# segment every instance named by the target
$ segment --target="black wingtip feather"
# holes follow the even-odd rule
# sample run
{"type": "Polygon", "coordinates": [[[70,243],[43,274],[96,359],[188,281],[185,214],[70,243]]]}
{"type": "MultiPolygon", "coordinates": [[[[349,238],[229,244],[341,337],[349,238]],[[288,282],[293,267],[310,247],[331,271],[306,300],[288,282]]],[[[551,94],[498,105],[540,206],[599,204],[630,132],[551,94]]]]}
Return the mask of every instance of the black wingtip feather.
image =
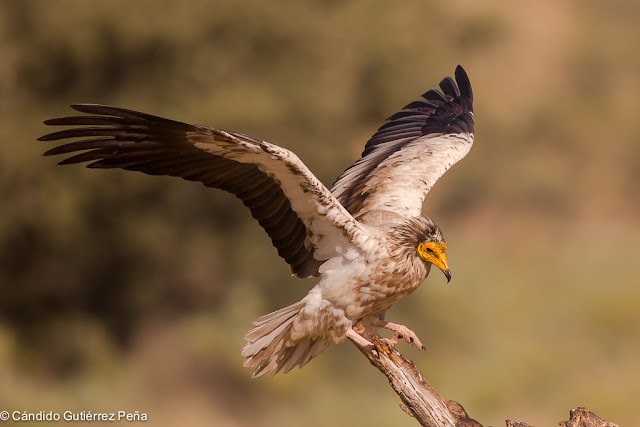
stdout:
{"type": "Polygon", "coordinates": [[[405,106],[403,110],[390,116],[387,120],[370,139],[366,144],[363,156],[371,153],[378,145],[407,138],[412,135],[425,135],[429,133],[449,132],[462,133],[473,132],[473,120],[471,115],[473,111],[473,102],[471,85],[464,69],[459,64],[455,70],[455,79],[446,76],[439,84],[441,90],[431,89],[421,96],[425,99],[411,102],[405,106]],[[463,118],[464,114],[469,115],[469,119],[463,118]]]}
{"type": "Polygon", "coordinates": [[[473,102],[473,94],[471,86],[470,81],[466,72],[462,66],[458,65],[455,70],[455,77],[459,90],[461,94],[467,97],[473,102]]]}
{"type": "Polygon", "coordinates": [[[129,116],[139,117],[140,114],[144,114],[132,110],[100,104],[82,103],[72,104],[71,103],[70,107],[75,110],[87,114],[91,114],[112,116],[121,117],[125,114],[129,116]]]}
{"type": "Polygon", "coordinates": [[[445,96],[439,91],[435,89],[431,89],[420,96],[424,97],[427,101],[442,102],[446,102],[447,100],[445,96]]]}
{"type": "Polygon", "coordinates": [[[451,77],[448,76],[441,80],[442,81],[438,84],[442,90],[444,94],[454,98],[460,95],[460,93],[456,84],[451,77]]]}
{"type": "Polygon", "coordinates": [[[433,103],[427,101],[421,100],[415,100],[403,107],[403,110],[415,110],[432,113],[437,107],[437,105],[433,103]]]}

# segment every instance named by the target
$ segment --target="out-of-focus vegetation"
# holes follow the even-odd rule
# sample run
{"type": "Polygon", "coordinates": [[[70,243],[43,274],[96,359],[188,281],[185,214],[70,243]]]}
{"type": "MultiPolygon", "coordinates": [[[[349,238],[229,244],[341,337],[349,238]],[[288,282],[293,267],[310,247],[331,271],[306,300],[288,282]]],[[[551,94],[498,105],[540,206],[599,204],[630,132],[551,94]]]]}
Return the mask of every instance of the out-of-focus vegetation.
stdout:
{"type": "Polygon", "coordinates": [[[429,347],[425,354],[399,344],[443,395],[461,402],[472,416],[486,424],[501,425],[508,416],[538,425],[555,425],[572,408],[583,404],[606,419],[632,426],[640,392],[640,264],[640,140],[640,3],[626,0],[569,2],[379,1],[125,1],[17,0],[0,2],[0,410],[140,410],[157,426],[414,425],[398,408],[397,396],[349,343],[333,347],[303,370],[273,379],[250,380],[250,371],[242,368],[242,337],[254,318],[299,299],[315,282],[294,280],[260,228],[235,198],[193,183],[126,172],[55,166],[55,160],[39,156],[48,146],[34,140],[48,130],[41,120],[70,113],[67,105],[74,102],[107,103],[253,135],[292,148],[327,185],[359,155],[365,141],[388,116],[430,88],[461,63],[469,73],[475,92],[476,145],[469,156],[444,177],[427,198],[426,213],[445,229],[454,279],[449,287],[439,274],[392,310],[389,317],[412,327],[429,347]]]}

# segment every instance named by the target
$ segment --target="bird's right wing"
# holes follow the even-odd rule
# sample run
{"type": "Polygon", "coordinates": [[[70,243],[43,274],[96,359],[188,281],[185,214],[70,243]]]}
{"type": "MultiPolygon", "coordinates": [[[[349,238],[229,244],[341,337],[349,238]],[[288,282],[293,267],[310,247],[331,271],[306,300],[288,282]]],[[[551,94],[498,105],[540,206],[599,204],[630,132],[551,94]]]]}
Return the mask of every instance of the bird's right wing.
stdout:
{"type": "Polygon", "coordinates": [[[441,92],[432,88],[422,96],[426,99],[412,102],[401,111],[391,116],[366,144],[362,157],[346,170],[335,183],[331,191],[356,219],[365,223],[375,222],[375,217],[367,214],[389,212],[402,217],[415,217],[420,215],[424,198],[435,183],[449,168],[469,152],[474,138],[473,105],[473,93],[466,73],[459,65],[455,72],[456,82],[448,76],[440,82],[441,92]]]}
{"type": "Polygon", "coordinates": [[[227,191],[241,199],[268,234],[281,257],[290,265],[293,273],[299,277],[317,276],[320,265],[327,259],[360,246],[368,239],[364,229],[309,170],[295,154],[279,146],[238,133],[180,122],[121,108],[92,104],[78,104],[71,107],[87,115],[58,118],[45,121],[47,125],[71,126],[72,128],[48,134],[38,139],[45,141],[56,141],[81,138],[52,148],[45,155],[77,153],[59,163],[68,164],[91,161],[89,168],[118,168],[137,171],[152,175],[168,175],[201,182],[205,185],[227,191]]]}

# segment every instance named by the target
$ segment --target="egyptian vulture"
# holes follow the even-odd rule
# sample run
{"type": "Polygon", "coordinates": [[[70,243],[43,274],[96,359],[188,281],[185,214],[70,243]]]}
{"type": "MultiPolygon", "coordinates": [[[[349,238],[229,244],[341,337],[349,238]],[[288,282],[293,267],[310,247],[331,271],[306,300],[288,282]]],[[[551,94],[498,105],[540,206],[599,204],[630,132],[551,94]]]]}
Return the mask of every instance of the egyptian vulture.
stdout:
{"type": "Polygon", "coordinates": [[[47,151],[45,155],[75,153],[58,164],[89,162],[88,168],[120,168],[155,175],[171,175],[227,191],[240,198],[271,239],[279,254],[289,264],[294,275],[300,278],[320,277],[319,281],[301,301],[258,318],[245,336],[246,344],[242,350],[245,366],[254,368],[253,376],[288,371],[297,366],[302,367],[328,347],[348,337],[364,346],[374,346],[352,328],[359,320],[369,327],[381,327],[396,332],[391,344],[402,338],[424,348],[417,336],[407,327],[385,320],[385,314],[394,303],[416,290],[435,264],[450,281],[451,276],[446,257],[446,244],[440,229],[421,213],[424,198],[437,180],[468,153],[473,143],[473,94],[466,72],[459,65],[455,71],[455,81],[448,76],[439,83],[441,91],[432,89],[391,116],[367,142],[361,158],[340,175],[330,190],[321,183],[294,153],[284,148],[244,134],[176,121],[117,107],[92,104],[72,105],[81,115],[45,120],[47,125],[72,127],[38,138],[43,141],[66,141],[47,151]]]}

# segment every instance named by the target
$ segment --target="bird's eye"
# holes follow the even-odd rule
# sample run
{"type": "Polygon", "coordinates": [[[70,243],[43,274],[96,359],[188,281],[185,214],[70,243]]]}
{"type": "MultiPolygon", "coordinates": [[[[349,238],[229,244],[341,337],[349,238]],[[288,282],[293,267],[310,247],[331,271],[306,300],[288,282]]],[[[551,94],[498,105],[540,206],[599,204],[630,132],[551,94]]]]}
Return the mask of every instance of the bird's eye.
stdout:
{"type": "Polygon", "coordinates": [[[427,248],[427,252],[429,253],[433,253],[434,252],[431,248],[427,248]]]}

